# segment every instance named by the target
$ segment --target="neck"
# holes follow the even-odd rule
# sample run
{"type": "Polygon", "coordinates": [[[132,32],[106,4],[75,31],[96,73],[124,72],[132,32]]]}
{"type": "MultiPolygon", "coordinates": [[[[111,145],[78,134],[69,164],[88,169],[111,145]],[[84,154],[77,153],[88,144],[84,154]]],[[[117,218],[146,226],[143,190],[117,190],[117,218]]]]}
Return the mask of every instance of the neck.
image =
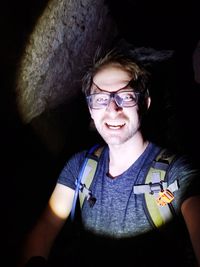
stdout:
{"type": "Polygon", "coordinates": [[[109,164],[109,174],[114,177],[121,174],[129,168],[139,157],[144,151],[148,145],[148,141],[144,141],[142,137],[137,140],[130,140],[125,143],[118,145],[109,145],[109,155],[110,159],[109,164]]]}

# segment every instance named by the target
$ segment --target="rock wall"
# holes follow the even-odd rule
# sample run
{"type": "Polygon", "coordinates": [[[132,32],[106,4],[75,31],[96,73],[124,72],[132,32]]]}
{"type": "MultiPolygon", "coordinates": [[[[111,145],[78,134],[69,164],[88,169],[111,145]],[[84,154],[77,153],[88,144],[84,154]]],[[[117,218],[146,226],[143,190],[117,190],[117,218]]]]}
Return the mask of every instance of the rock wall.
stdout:
{"type": "MultiPolygon", "coordinates": [[[[46,132],[53,131],[57,140],[62,139],[60,129],[56,129],[59,122],[51,124],[57,120],[53,111],[58,110],[60,105],[69,103],[70,99],[74,99],[80,92],[81,86],[81,79],[85,66],[92,58],[99,44],[103,47],[109,45],[115,36],[117,31],[115,23],[110,14],[109,9],[106,5],[103,0],[94,1],[90,0],[50,0],[43,13],[38,19],[25,47],[18,70],[16,82],[17,103],[20,115],[24,123],[32,123],[37,132],[43,135],[44,142],[53,143],[46,140],[46,132]]],[[[58,145],[62,147],[63,141],[58,145]]]]}

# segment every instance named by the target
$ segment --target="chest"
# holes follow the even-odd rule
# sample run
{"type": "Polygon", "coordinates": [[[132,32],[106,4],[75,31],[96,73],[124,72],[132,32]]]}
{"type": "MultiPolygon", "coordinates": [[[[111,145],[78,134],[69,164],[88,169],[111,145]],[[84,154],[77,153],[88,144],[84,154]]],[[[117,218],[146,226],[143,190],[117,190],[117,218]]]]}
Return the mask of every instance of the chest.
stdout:
{"type": "Polygon", "coordinates": [[[144,199],[142,195],[135,195],[133,192],[133,187],[138,178],[139,173],[136,171],[134,174],[121,176],[118,177],[113,180],[106,176],[106,174],[103,175],[98,172],[92,185],[92,192],[96,199],[96,204],[92,207],[90,207],[86,200],[84,204],[82,211],[82,216],[85,227],[93,231],[116,236],[131,235],[129,234],[136,235],[139,233],[149,231],[152,227],[149,222],[146,215],[144,205],[144,199]]]}

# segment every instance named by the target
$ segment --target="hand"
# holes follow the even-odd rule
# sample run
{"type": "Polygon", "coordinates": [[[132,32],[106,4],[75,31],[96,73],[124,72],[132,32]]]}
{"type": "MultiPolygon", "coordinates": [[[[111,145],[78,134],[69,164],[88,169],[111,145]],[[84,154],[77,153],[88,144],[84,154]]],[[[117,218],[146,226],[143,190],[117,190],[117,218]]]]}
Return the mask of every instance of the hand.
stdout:
{"type": "Polygon", "coordinates": [[[47,261],[44,257],[40,256],[35,256],[31,258],[30,258],[26,264],[25,267],[47,267],[48,265],[47,261]]]}

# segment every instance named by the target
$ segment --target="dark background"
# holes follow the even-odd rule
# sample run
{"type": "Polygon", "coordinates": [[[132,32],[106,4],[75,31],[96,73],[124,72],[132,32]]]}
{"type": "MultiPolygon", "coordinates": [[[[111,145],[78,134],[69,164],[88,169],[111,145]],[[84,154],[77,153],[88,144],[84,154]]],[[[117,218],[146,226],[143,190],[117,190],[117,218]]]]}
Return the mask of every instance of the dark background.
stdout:
{"type": "MultiPolygon", "coordinates": [[[[24,125],[21,121],[16,107],[15,82],[15,75],[24,46],[37,18],[43,10],[48,0],[30,0],[28,1],[9,1],[1,3],[0,25],[1,29],[0,56],[1,84],[0,113],[1,133],[0,137],[1,159],[1,219],[2,225],[1,229],[2,257],[9,264],[13,265],[18,252],[18,248],[25,232],[30,226],[43,208],[65,160],[64,155],[55,156],[51,154],[32,129],[30,125],[24,125]]],[[[170,49],[175,51],[174,61],[167,66],[170,70],[167,77],[161,75],[157,86],[164,86],[164,82],[168,82],[172,99],[170,111],[171,121],[164,126],[162,124],[169,114],[163,113],[165,117],[158,116],[152,125],[157,129],[157,137],[160,142],[164,140],[160,137],[163,131],[170,125],[169,137],[168,141],[178,148],[191,154],[194,159],[198,159],[199,147],[199,135],[198,124],[200,85],[196,84],[193,78],[192,59],[192,54],[196,44],[200,37],[199,24],[199,15],[196,1],[190,1],[186,4],[176,1],[153,1],[141,0],[131,1],[127,0],[119,1],[108,1],[110,10],[118,25],[120,35],[128,41],[137,46],[149,46],[159,49],[170,49]]],[[[72,141],[71,151],[66,152],[65,156],[73,152],[81,146],[81,137],[72,141]]],[[[163,96],[161,91],[156,96],[158,100],[163,96]]],[[[157,74],[160,74],[158,69],[157,74]]]]}

